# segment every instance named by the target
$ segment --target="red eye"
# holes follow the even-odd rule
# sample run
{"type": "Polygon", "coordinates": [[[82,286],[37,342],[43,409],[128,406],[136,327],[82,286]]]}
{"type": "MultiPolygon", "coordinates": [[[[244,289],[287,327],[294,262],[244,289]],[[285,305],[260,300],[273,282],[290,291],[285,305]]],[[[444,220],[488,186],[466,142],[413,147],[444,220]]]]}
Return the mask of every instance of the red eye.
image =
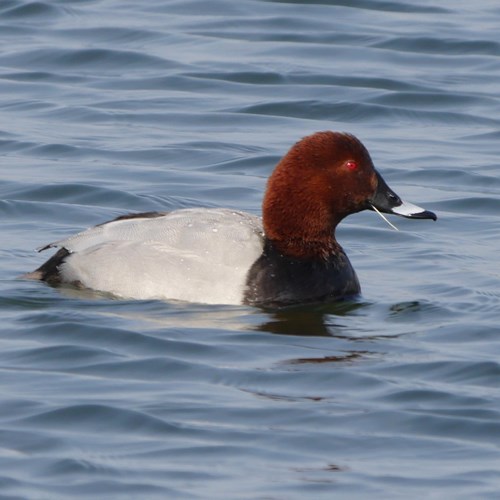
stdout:
{"type": "Polygon", "coordinates": [[[347,169],[351,170],[352,171],[356,170],[358,167],[358,163],[352,160],[348,160],[345,165],[347,169]]]}

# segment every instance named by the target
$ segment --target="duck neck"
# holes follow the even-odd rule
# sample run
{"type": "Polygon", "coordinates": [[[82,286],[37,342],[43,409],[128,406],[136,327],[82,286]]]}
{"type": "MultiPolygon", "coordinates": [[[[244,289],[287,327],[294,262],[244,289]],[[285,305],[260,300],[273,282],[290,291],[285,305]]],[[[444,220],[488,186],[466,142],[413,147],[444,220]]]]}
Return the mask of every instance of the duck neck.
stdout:
{"type": "Polygon", "coordinates": [[[300,258],[316,258],[327,259],[331,256],[343,252],[335,237],[335,230],[338,224],[349,212],[344,206],[347,197],[336,196],[337,190],[325,173],[326,169],[319,169],[325,175],[319,175],[317,166],[311,167],[308,160],[304,159],[300,148],[294,147],[278,164],[269,179],[263,202],[263,223],[265,235],[277,250],[286,256],[300,258]]]}
{"type": "Polygon", "coordinates": [[[303,259],[313,258],[327,260],[333,255],[343,252],[335,237],[335,230],[339,220],[335,219],[329,211],[322,209],[321,205],[316,206],[306,203],[282,202],[283,198],[273,201],[266,197],[263,213],[263,224],[266,237],[276,250],[288,257],[303,259]]]}
{"type": "Polygon", "coordinates": [[[327,261],[333,256],[343,253],[341,246],[338,243],[333,237],[323,240],[304,240],[299,238],[277,239],[272,239],[268,237],[267,242],[282,255],[296,259],[319,259],[327,261]]]}

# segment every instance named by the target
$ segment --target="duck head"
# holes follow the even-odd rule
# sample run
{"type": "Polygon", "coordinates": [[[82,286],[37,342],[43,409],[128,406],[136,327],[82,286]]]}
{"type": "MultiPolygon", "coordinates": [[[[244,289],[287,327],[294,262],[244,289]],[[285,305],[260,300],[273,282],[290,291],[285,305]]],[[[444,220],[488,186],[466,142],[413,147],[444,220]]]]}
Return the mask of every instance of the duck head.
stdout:
{"type": "Polygon", "coordinates": [[[350,214],[369,209],[410,218],[437,220],[434,213],[402,200],[387,184],[375,167],[367,150],[361,142],[351,134],[327,131],[318,132],[304,138],[293,146],[278,164],[269,179],[263,204],[263,223],[266,236],[282,253],[294,257],[325,257],[332,253],[339,251],[340,247],[335,239],[335,228],[342,219],[350,214]]]}

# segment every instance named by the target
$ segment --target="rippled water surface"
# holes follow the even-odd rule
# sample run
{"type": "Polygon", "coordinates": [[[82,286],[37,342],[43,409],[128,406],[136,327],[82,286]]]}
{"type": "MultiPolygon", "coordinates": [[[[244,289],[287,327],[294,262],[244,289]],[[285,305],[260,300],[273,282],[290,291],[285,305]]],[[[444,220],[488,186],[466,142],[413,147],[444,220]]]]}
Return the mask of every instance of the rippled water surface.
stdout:
{"type": "Polygon", "coordinates": [[[122,0],[3,0],[0,4],[0,219],[2,237],[0,297],[0,492],[3,498],[63,499],[72,498],[269,498],[498,498],[500,487],[500,179],[500,6],[488,1],[287,0],[153,0],[145,2],[122,0]],[[33,249],[126,212],[220,205],[259,214],[265,181],[279,158],[299,137],[324,129],[352,131],[365,143],[383,176],[402,197],[438,213],[438,222],[392,219],[401,231],[395,232],[373,213],[361,213],[346,220],[337,234],[358,273],[364,291],[357,302],[269,311],[246,307],[116,300],[88,292],[54,289],[43,284],[15,279],[44,261],[33,249]]]}

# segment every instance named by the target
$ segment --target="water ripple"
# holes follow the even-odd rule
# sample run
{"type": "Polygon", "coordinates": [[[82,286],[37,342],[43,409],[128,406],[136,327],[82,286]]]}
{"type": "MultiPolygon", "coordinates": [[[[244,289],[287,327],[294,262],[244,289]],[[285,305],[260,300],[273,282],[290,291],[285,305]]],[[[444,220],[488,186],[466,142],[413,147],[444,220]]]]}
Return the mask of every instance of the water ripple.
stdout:
{"type": "Polygon", "coordinates": [[[28,2],[23,5],[14,5],[19,2],[3,2],[3,7],[0,11],[2,17],[24,21],[34,18],[50,19],[65,14],[66,8],[59,6],[55,6],[47,2],[37,1],[31,1],[33,2],[28,2]]]}
{"type": "Polygon", "coordinates": [[[115,71],[123,69],[124,65],[136,69],[140,68],[145,69],[160,65],[164,67],[170,67],[176,64],[161,58],[140,53],[134,51],[119,49],[61,49],[51,48],[49,49],[36,49],[13,54],[0,56],[0,62],[6,65],[12,65],[20,58],[31,67],[35,68],[39,68],[46,71],[47,68],[54,70],[59,70],[63,69],[68,70],[79,69],[88,71],[93,70],[115,71]]]}
{"type": "Polygon", "coordinates": [[[448,39],[444,40],[437,38],[426,38],[421,36],[417,38],[400,37],[385,41],[373,44],[374,47],[401,51],[434,54],[446,54],[463,56],[473,54],[498,56],[500,53],[500,44],[498,43],[486,40],[480,40],[466,41],[457,39],[453,40],[448,39]]]}
{"type": "Polygon", "coordinates": [[[221,498],[290,498],[451,498],[494,498],[498,497],[499,366],[498,313],[500,303],[498,253],[500,179],[499,172],[498,9],[484,2],[437,5],[433,1],[352,0],[247,0],[116,2],[4,0],[0,5],[0,221],[3,238],[0,253],[0,405],[0,496],[12,498],[221,498]],[[337,235],[359,275],[363,293],[359,300],[278,310],[154,301],[129,301],[71,287],[55,288],[17,277],[39,266],[46,256],[33,249],[127,212],[223,205],[259,214],[267,177],[289,146],[312,131],[342,129],[360,136],[389,184],[404,199],[438,213],[438,222],[392,219],[401,231],[393,231],[370,211],[351,216],[340,225],[337,235]]]}

